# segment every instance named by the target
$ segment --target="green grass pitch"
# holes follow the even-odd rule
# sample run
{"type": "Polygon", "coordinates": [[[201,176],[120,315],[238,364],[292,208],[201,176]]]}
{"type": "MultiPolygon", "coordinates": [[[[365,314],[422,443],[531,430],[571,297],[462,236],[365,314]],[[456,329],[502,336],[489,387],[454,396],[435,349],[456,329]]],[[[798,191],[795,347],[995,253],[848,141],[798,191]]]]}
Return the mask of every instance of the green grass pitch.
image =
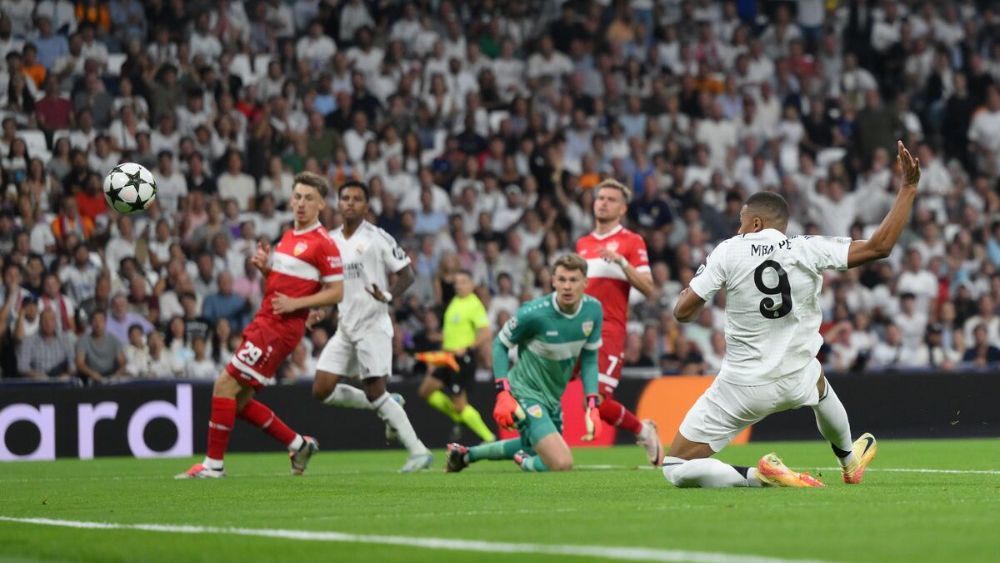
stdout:
{"type": "Polygon", "coordinates": [[[479,462],[460,474],[442,473],[444,452],[436,452],[434,470],[412,475],[397,475],[403,452],[320,452],[303,478],[291,478],[282,452],[227,456],[228,479],[214,481],[173,481],[172,475],[187,468],[191,460],[106,460],[0,464],[0,561],[203,561],[215,563],[259,561],[595,561],[614,558],[651,561],[685,560],[731,562],[800,559],[836,561],[997,561],[1000,549],[1000,439],[986,440],[881,441],[878,457],[861,486],[842,485],[825,442],[757,443],[727,449],[720,457],[727,462],[748,465],[773,449],[790,467],[820,472],[828,486],[822,490],[782,489],[679,490],[670,487],[658,470],[639,468],[644,454],[636,447],[575,450],[577,470],[561,474],[523,474],[510,462],[479,462]],[[88,529],[15,522],[12,518],[120,524],[182,525],[190,528],[88,529]],[[243,535],[219,528],[243,528],[243,535]]]}

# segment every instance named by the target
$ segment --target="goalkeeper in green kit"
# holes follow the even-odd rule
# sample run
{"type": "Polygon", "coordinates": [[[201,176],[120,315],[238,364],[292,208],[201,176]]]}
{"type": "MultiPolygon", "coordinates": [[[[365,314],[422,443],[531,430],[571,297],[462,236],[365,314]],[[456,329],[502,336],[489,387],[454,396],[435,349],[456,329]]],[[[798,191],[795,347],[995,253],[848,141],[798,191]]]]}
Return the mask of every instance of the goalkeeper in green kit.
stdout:
{"type": "Polygon", "coordinates": [[[562,415],[560,400],[578,361],[585,394],[587,440],[592,439],[599,426],[597,353],[601,345],[602,309],[600,302],[585,294],[587,262],[576,253],[560,257],[554,264],[552,280],[555,292],[524,304],[502,328],[493,345],[493,368],[497,390],[494,418],[499,426],[519,431],[521,437],[469,447],[454,443],[448,445],[447,472],[458,472],[477,460],[513,460],[525,471],[564,471],[572,468],[572,453],[562,436],[562,415]],[[508,351],[516,345],[518,362],[509,370],[508,351]]]}

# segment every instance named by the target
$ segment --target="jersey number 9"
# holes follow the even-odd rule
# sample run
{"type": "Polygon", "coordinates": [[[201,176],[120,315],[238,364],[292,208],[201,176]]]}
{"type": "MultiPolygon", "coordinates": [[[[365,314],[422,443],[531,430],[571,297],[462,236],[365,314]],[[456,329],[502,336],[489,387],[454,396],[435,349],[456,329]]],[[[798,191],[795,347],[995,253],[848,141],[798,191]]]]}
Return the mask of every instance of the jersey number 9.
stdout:
{"type": "Polygon", "coordinates": [[[761,314],[767,319],[777,319],[786,316],[792,308],[791,290],[786,272],[778,262],[771,260],[767,260],[760,264],[754,272],[754,281],[758,290],[767,295],[780,295],[781,299],[780,303],[776,303],[774,299],[767,297],[761,300],[759,308],[761,314]],[[765,285],[763,277],[764,271],[769,268],[773,269],[776,273],[778,278],[777,285],[772,287],[765,285]]]}

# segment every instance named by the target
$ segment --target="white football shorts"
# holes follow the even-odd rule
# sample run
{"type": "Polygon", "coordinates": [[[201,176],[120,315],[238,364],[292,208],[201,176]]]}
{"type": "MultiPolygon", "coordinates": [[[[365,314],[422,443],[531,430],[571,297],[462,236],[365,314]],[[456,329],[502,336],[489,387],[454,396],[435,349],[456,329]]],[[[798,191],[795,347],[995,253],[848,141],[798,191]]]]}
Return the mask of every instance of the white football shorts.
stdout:
{"type": "Polygon", "coordinates": [[[341,376],[364,378],[387,376],[391,374],[393,350],[392,336],[380,331],[368,331],[363,336],[353,340],[338,330],[326,344],[317,361],[316,369],[341,376]]]}
{"type": "Polygon", "coordinates": [[[815,358],[802,369],[772,382],[754,386],[736,385],[717,378],[689,410],[679,428],[681,435],[691,441],[708,444],[714,452],[719,452],[744,429],[771,414],[818,404],[819,398],[816,384],[822,372],[820,362],[815,358]]]}

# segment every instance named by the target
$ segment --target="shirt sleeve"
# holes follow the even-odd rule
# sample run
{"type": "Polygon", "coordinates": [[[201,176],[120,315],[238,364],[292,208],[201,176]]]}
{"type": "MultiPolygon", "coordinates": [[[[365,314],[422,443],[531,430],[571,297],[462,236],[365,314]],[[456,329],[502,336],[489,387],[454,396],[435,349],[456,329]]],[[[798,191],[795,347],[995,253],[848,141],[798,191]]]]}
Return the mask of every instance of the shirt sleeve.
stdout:
{"type": "Polygon", "coordinates": [[[471,311],[472,317],[470,320],[475,330],[479,330],[490,326],[489,318],[486,310],[481,301],[477,299],[471,311]]]}
{"type": "Polygon", "coordinates": [[[382,239],[381,249],[383,261],[391,272],[396,273],[402,270],[411,263],[409,257],[396,240],[392,238],[389,234],[380,229],[379,234],[382,239]]]}
{"type": "Polygon", "coordinates": [[[629,262],[639,272],[650,271],[649,261],[647,248],[645,242],[638,234],[634,239],[634,243],[628,256],[626,257],[629,262]]]}
{"type": "Polygon", "coordinates": [[[817,271],[834,269],[842,271],[848,269],[848,253],[852,239],[848,237],[834,237],[810,236],[808,237],[797,237],[791,241],[793,245],[797,244],[801,245],[804,261],[817,271]]]}
{"type": "Polygon", "coordinates": [[[690,284],[690,288],[700,297],[707,302],[711,300],[720,289],[724,286],[726,281],[725,266],[725,243],[718,246],[706,259],[706,263],[700,266],[690,284]]]}
{"type": "Polygon", "coordinates": [[[343,265],[340,253],[336,243],[327,237],[326,242],[322,247],[322,251],[321,255],[317,257],[317,266],[320,272],[321,281],[327,283],[339,281],[343,281],[343,265]]]}
{"type": "Polygon", "coordinates": [[[523,306],[517,313],[506,322],[498,334],[497,339],[504,344],[505,347],[510,348],[516,346],[525,341],[533,335],[533,327],[532,316],[523,306]]]}

